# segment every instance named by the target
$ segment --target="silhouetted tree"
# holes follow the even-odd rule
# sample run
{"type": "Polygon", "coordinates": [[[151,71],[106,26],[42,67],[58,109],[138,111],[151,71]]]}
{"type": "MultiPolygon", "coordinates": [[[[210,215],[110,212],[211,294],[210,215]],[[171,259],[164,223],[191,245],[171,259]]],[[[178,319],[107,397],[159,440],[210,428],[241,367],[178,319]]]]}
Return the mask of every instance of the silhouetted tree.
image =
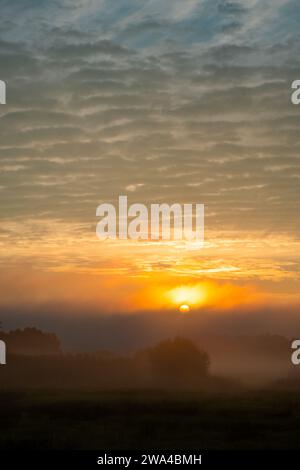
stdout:
{"type": "Polygon", "coordinates": [[[147,349],[137,354],[138,358],[149,364],[152,373],[161,378],[172,379],[202,378],[208,375],[209,365],[209,357],[207,353],[199,349],[191,340],[178,337],[177,338],[164,341],[152,348],[147,349]]]}
{"type": "Polygon", "coordinates": [[[8,333],[0,332],[0,339],[4,339],[7,344],[8,349],[11,354],[32,355],[57,354],[61,352],[60,342],[55,334],[42,332],[36,328],[26,328],[23,330],[19,329],[11,331],[8,333]]]}

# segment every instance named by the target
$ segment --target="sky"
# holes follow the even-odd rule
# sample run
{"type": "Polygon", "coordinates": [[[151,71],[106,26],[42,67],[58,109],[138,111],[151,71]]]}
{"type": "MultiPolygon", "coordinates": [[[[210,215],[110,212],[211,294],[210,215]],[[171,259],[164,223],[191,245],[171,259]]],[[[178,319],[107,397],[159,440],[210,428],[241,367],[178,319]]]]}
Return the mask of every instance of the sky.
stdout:
{"type": "Polygon", "coordinates": [[[291,105],[291,83],[300,77],[299,40],[299,6],[296,0],[211,1],[207,0],[121,0],[55,0],[1,0],[0,51],[0,79],[7,83],[7,104],[0,107],[0,312],[15,324],[16,311],[46,311],[45,315],[56,318],[58,312],[84,316],[85,311],[98,315],[143,314],[150,311],[162,315],[183,301],[190,304],[195,315],[206,309],[221,314],[248,309],[263,313],[265,308],[296,312],[299,305],[300,280],[299,195],[300,161],[299,107],[291,105]],[[130,203],[205,203],[205,248],[188,243],[166,242],[100,241],[96,236],[96,207],[103,202],[116,203],[120,194],[127,194],[130,203]]]}

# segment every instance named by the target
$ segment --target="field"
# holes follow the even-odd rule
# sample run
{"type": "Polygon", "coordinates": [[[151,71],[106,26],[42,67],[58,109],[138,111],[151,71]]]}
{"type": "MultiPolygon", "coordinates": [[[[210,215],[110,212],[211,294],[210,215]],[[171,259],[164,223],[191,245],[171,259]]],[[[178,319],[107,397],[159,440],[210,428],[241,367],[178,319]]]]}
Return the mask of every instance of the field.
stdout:
{"type": "Polygon", "coordinates": [[[300,395],[289,391],[258,391],[221,394],[221,393],[208,394],[203,392],[137,391],[127,391],[115,392],[69,392],[71,391],[0,393],[0,449],[92,449],[103,450],[122,449],[133,450],[160,449],[164,450],[207,449],[298,449],[300,444],[300,395]]]}

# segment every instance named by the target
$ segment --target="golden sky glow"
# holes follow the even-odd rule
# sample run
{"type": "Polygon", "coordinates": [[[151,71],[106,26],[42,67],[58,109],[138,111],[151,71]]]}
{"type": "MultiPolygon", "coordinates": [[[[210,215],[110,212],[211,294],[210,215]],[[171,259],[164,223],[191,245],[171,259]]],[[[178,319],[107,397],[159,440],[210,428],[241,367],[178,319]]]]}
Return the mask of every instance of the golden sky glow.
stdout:
{"type": "Polygon", "coordinates": [[[100,311],[126,311],[152,310],[157,311],[175,309],[186,303],[196,310],[203,308],[215,308],[224,310],[241,305],[277,304],[281,301],[295,304],[299,302],[299,277],[297,258],[300,246],[299,242],[286,235],[276,236],[263,236],[258,233],[233,232],[225,234],[207,233],[204,248],[199,249],[196,244],[184,242],[150,242],[98,240],[94,233],[90,233],[84,225],[79,226],[53,221],[42,221],[20,224],[7,223],[0,239],[2,266],[0,295],[2,304],[31,303],[38,305],[49,302],[79,303],[92,305],[100,311]],[[24,238],[17,237],[17,230],[23,230],[24,238]],[[10,238],[5,237],[5,233],[10,233],[10,238]]]}
{"type": "Polygon", "coordinates": [[[0,302],[4,309],[18,305],[38,306],[58,302],[73,305],[93,305],[99,312],[176,311],[184,302],[191,306],[191,313],[205,309],[227,310],[233,308],[262,305],[299,305],[300,280],[299,157],[299,107],[291,105],[290,88],[299,60],[298,22],[288,13],[287,2],[245,2],[237,8],[234,2],[220,2],[185,0],[122,1],[122,8],[114,1],[32,2],[25,16],[23,1],[6,2],[2,14],[8,26],[0,30],[0,40],[5,52],[1,58],[1,77],[9,86],[7,105],[1,105],[0,126],[0,194],[1,198],[0,263],[0,302]],[[127,195],[130,203],[205,204],[205,244],[203,249],[194,243],[166,242],[100,241],[96,236],[96,208],[101,203],[116,203],[120,194],[127,195]]]}

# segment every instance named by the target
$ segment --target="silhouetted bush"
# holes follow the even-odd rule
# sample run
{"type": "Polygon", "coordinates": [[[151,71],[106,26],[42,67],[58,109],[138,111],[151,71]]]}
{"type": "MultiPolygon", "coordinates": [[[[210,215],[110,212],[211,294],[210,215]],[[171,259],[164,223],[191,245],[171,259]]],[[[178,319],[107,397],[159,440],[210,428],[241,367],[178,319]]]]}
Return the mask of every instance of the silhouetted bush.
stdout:
{"type": "Polygon", "coordinates": [[[164,381],[181,382],[200,380],[207,377],[209,369],[209,357],[207,353],[201,350],[191,341],[187,339],[177,337],[177,338],[164,341],[153,347],[137,353],[136,357],[140,364],[140,367],[145,367],[145,374],[164,381]]]}

